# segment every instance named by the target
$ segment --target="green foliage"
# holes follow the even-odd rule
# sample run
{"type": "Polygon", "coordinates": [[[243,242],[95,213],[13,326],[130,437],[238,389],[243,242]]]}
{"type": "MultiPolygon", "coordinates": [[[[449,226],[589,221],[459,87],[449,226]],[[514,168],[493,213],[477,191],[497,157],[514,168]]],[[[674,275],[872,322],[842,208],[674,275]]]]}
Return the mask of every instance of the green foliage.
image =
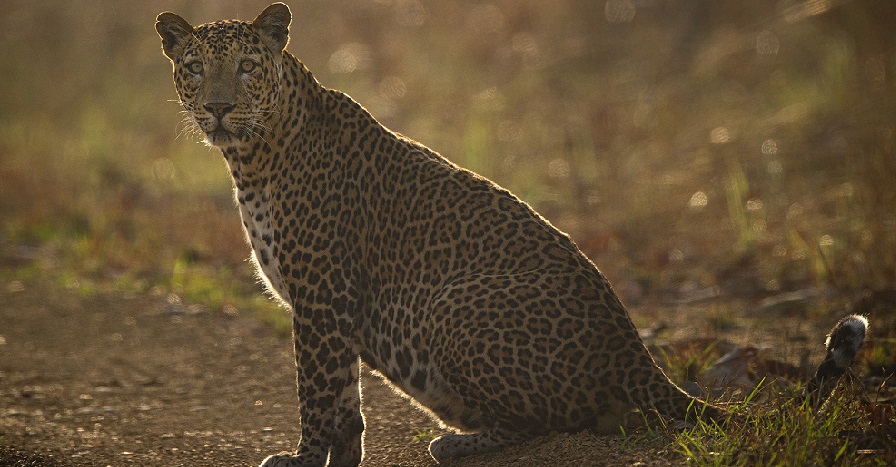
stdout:
{"type": "Polygon", "coordinates": [[[423,443],[428,444],[438,436],[434,429],[428,428],[423,429],[415,429],[415,433],[412,437],[412,443],[423,443]]]}
{"type": "Polygon", "coordinates": [[[886,465],[884,452],[870,454],[858,448],[847,435],[869,427],[865,416],[853,400],[838,398],[829,402],[825,411],[817,413],[809,406],[808,402],[796,403],[789,399],[778,399],[772,403],[751,407],[746,402],[731,408],[736,417],[730,422],[721,426],[713,423],[700,422],[694,427],[674,436],[678,452],[687,458],[689,464],[705,466],[756,465],[853,465],[886,465]]]}
{"type": "Polygon", "coordinates": [[[865,352],[866,366],[871,374],[884,375],[890,375],[896,372],[896,346],[894,346],[894,339],[890,338],[868,343],[865,352]]]}
{"type": "Polygon", "coordinates": [[[690,347],[687,352],[675,351],[670,351],[664,348],[658,349],[658,361],[669,378],[674,382],[680,384],[686,381],[695,381],[699,376],[703,374],[713,361],[713,357],[718,358],[717,352],[715,352],[715,343],[711,343],[701,348],[690,347]]]}

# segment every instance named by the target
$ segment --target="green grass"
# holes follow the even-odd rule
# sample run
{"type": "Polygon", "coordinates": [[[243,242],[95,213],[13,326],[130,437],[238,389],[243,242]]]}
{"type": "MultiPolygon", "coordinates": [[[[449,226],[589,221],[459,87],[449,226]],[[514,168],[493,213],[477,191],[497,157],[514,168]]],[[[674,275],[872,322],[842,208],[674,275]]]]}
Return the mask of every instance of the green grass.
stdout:
{"type": "Polygon", "coordinates": [[[437,437],[436,431],[430,428],[423,429],[415,429],[415,432],[411,439],[413,443],[423,443],[428,444],[437,437]]]}
{"type": "Polygon", "coordinates": [[[629,432],[623,431],[624,449],[637,451],[647,449],[684,465],[708,466],[801,465],[848,465],[881,466],[888,465],[896,454],[896,421],[893,417],[892,400],[882,399],[872,391],[853,385],[841,384],[820,409],[810,406],[809,401],[802,398],[802,386],[760,385],[739,402],[725,405],[732,415],[723,423],[699,421],[682,428],[680,423],[669,423],[657,417],[645,417],[645,425],[629,432]]]}
{"type": "MultiPolygon", "coordinates": [[[[710,391],[732,414],[726,423],[699,421],[682,430],[680,422],[667,422],[651,416],[643,428],[623,433],[626,448],[636,450],[648,449],[690,465],[709,466],[752,465],[888,465],[896,454],[896,387],[893,382],[893,316],[879,313],[880,308],[890,310],[893,304],[889,298],[869,296],[853,310],[881,317],[872,326],[872,334],[866,341],[852,372],[842,379],[824,403],[813,407],[804,395],[804,387],[813,370],[805,369],[802,377],[787,376],[774,369],[775,359],[769,354],[761,354],[746,370],[753,381],[761,378],[752,389],[733,385],[724,389],[722,394],[710,391]]],[[[677,341],[674,345],[660,347],[654,353],[667,374],[676,382],[700,381],[703,374],[726,350],[716,347],[722,343],[701,344],[703,339],[677,341]]],[[[778,342],[786,336],[778,335],[778,342]]]]}
{"type": "Polygon", "coordinates": [[[892,420],[884,429],[868,420],[868,403],[864,405],[852,394],[837,393],[828,401],[820,412],[812,409],[808,403],[781,397],[753,405],[746,403],[739,404],[732,409],[737,419],[721,426],[713,423],[700,422],[694,427],[672,435],[676,451],[684,457],[689,465],[709,466],[760,465],[888,465],[896,448],[896,434],[892,420]]]}

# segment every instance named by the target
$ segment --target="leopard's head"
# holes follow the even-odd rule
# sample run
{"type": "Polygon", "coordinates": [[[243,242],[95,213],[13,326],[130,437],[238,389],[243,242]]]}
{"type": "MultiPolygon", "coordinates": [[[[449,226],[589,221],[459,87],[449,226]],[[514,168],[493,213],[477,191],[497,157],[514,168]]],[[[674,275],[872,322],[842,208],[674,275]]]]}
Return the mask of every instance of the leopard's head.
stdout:
{"type": "Polygon", "coordinates": [[[182,105],[186,111],[188,123],[193,124],[203,133],[208,144],[223,148],[244,143],[265,131],[279,115],[278,103],[280,98],[282,66],[284,51],[289,39],[290,9],[280,2],[268,6],[254,21],[220,21],[194,27],[178,15],[168,12],[160,14],[155,27],[161,38],[164,53],[172,61],[175,85],[182,105]]]}

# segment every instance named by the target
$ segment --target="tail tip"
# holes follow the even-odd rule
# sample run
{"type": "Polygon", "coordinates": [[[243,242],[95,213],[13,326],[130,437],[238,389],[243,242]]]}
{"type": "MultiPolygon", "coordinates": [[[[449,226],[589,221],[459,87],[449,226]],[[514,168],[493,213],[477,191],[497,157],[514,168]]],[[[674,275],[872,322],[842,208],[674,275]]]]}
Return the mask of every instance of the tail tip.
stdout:
{"type": "Polygon", "coordinates": [[[840,349],[848,348],[855,352],[860,348],[864,341],[869,325],[867,318],[860,315],[850,315],[843,318],[835,325],[827,336],[825,343],[826,351],[831,352],[840,349]]]}
{"type": "Polygon", "coordinates": [[[813,392],[822,386],[823,381],[836,379],[843,375],[855,361],[859,351],[864,342],[869,325],[867,318],[860,315],[850,315],[843,318],[832,328],[825,341],[826,351],[826,357],[816,371],[815,377],[810,387],[813,392]]]}

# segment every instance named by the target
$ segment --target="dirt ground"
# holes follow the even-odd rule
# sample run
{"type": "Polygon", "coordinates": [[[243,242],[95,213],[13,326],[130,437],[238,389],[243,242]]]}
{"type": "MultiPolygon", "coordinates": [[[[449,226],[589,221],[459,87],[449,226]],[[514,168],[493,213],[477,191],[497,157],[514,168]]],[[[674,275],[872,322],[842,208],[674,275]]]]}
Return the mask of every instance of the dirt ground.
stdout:
{"type": "MultiPolygon", "coordinates": [[[[257,465],[267,454],[294,449],[298,433],[294,365],[290,338],[275,336],[269,329],[250,318],[202,308],[171,305],[164,296],[97,295],[84,298],[69,291],[48,289],[18,281],[0,285],[0,465],[34,466],[71,465],[257,465]]],[[[373,376],[365,373],[363,380],[364,411],[367,423],[364,466],[396,465],[407,466],[435,466],[419,433],[439,429],[435,423],[373,376]]],[[[452,462],[449,466],[574,465],[664,465],[670,462],[653,448],[626,445],[621,437],[596,436],[586,433],[547,437],[500,453],[452,462]]]]}

